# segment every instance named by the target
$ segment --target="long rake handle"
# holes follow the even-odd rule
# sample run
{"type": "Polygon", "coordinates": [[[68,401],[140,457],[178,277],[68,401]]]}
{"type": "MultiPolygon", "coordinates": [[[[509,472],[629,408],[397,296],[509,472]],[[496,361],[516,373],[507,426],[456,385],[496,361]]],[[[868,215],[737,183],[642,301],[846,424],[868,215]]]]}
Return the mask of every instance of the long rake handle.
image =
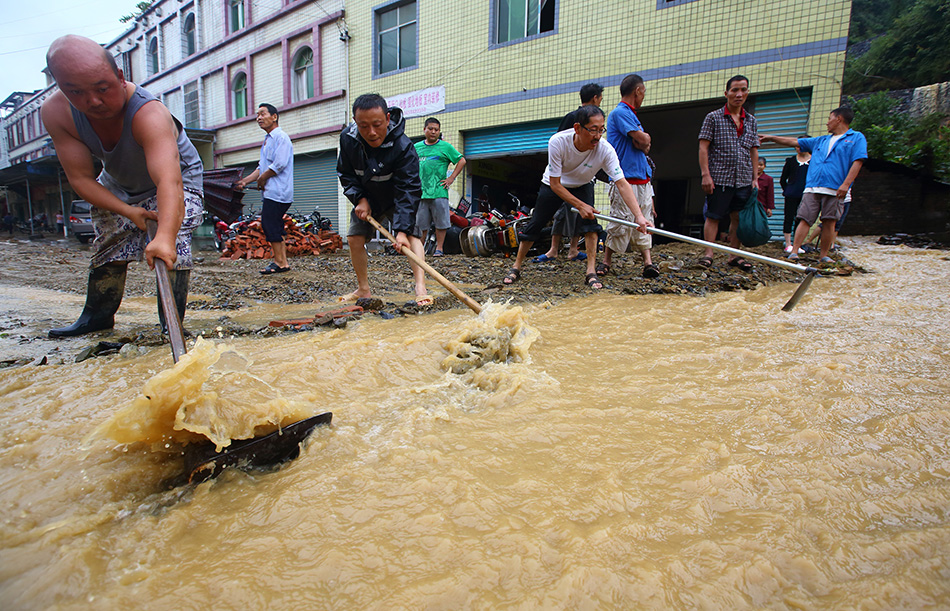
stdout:
{"type": "MultiPolygon", "coordinates": [[[[812,269],[804,266],[745,251],[695,238],[652,227],[647,227],[647,232],[688,243],[710,248],[768,264],[803,273],[807,273],[812,269]]],[[[593,213],[596,218],[639,229],[639,224],[629,221],[601,214],[593,213]]]]}
{"type": "MultiPolygon", "coordinates": [[[[775,266],[806,274],[806,276],[792,296],[782,309],[786,311],[791,311],[804,295],[818,271],[817,269],[796,264],[749,252],[660,229],[653,227],[646,227],[647,232],[680,241],[710,248],[775,266]]],[[[595,218],[639,229],[640,225],[634,222],[597,213],[594,213],[595,218]]]]}

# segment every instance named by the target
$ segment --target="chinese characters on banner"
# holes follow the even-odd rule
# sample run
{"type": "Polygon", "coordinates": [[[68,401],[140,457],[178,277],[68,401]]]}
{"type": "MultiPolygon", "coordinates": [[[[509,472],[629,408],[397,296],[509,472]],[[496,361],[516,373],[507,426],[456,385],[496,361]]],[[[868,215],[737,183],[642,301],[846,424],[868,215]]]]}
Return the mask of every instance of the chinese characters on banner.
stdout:
{"type": "Polygon", "coordinates": [[[385,98],[389,107],[399,107],[403,112],[404,118],[409,118],[432,114],[445,109],[445,86],[440,86],[385,98]]]}

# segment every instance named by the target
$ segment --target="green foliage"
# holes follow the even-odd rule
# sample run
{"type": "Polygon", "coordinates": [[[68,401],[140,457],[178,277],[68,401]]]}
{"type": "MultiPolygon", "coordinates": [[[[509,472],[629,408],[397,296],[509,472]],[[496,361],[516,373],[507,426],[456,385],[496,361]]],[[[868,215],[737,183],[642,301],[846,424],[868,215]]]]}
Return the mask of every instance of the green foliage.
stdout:
{"type": "Polygon", "coordinates": [[[896,19],[884,35],[874,40],[868,53],[847,63],[843,87],[844,93],[852,93],[916,87],[950,80],[950,3],[946,0],[916,0],[910,8],[896,19]]]}
{"type": "Polygon", "coordinates": [[[855,118],[851,125],[852,128],[863,133],[867,139],[869,157],[898,163],[918,170],[946,182],[950,182],[950,128],[947,124],[947,117],[936,112],[919,118],[912,118],[903,113],[894,112],[897,102],[882,91],[859,100],[848,99],[855,112],[855,118]]]}
{"type": "Polygon", "coordinates": [[[886,33],[894,21],[914,4],[915,0],[853,0],[849,36],[849,45],[875,38],[886,33]]]}
{"type": "Polygon", "coordinates": [[[137,3],[135,12],[123,16],[119,18],[120,23],[124,24],[134,20],[141,16],[145,11],[149,9],[155,0],[142,0],[137,3]]]}

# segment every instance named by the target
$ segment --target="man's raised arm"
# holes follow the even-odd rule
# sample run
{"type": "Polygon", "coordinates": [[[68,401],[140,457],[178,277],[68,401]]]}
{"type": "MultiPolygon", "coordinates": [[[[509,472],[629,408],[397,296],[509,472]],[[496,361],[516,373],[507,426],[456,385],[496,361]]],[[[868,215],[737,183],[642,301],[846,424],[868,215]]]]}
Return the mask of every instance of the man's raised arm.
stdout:
{"type": "Polygon", "coordinates": [[[148,173],[157,188],[158,228],[155,237],[147,246],[145,252],[147,262],[153,267],[155,258],[163,259],[171,270],[177,258],[176,240],[184,217],[184,196],[179,153],[177,142],[178,128],[166,107],[159,103],[147,103],[135,115],[132,126],[132,133],[135,140],[144,150],[148,173]]]}

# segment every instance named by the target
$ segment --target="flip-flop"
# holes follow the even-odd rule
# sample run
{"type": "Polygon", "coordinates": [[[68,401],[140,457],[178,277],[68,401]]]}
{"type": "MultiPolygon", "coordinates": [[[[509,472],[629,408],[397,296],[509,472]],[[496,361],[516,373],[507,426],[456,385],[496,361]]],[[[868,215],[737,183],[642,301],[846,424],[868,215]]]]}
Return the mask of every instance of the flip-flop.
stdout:
{"type": "Polygon", "coordinates": [[[521,277],[521,273],[520,269],[511,268],[501,282],[505,285],[511,285],[518,281],[521,277]]]}
{"type": "Polygon", "coordinates": [[[435,250],[433,254],[434,257],[442,257],[444,254],[442,250],[435,250]]]}
{"type": "Polygon", "coordinates": [[[545,253],[534,258],[533,262],[538,263],[551,262],[556,261],[556,257],[550,257],[545,253]]]}
{"type": "Polygon", "coordinates": [[[289,267],[281,267],[274,262],[271,263],[259,272],[263,275],[268,275],[276,273],[281,273],[288,272],[292,269],[289,267]]]}
{"type": "Polygon", "coordinates": [[[584,252],[579,252],[577,255],[571,258],[572,261],[583,261],[587,259],[587,254],[584,252]]]}
{"type": "Polygon", "coordinates": [[[585,276],[585,287],[595,290],[603,289],[603,284],[597,277],[596,273],[592,273],[585,276]]]}
{"type": "Polygon", "coordinates": [[[354,292],[352,292],[345,295],[338,297],[337,301],[341,303],[347,302],[354,301],[354,302],[362,298],[354,292]]]}

